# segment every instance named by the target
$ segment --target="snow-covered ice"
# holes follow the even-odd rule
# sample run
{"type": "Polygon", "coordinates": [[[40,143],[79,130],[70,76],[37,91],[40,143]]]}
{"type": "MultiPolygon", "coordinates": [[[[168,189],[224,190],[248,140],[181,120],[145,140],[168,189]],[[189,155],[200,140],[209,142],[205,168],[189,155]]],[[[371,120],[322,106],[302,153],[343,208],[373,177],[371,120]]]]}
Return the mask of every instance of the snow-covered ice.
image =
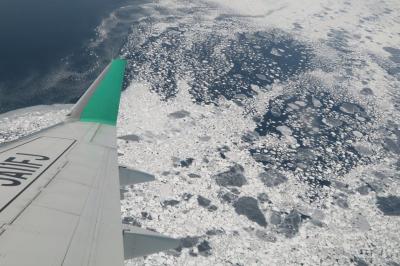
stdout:
{"type": "MultiPolygon", "coordinates": [[[[398,265],[400,261],[400,58],[400,2],[393,0],[318,1],[220,0],[199,1],[185,0],[168,0],[145,4],[149,16],[134,23],[120,54],[128,60],[127,80],[131,83],[122,95],[118,129],[119,160],[121,164],[154,173],[157,181],[130,187],[122,201],[121,216],[122,221],[183,239],[180,249],[127,261],[127,265],[398,265]]],[[[67,107],[1,115],[0,141],[6,141],[57,122],[66,114],[67,107]]],[[[111,21],[119,20],[114,14],[111,21]]]]}

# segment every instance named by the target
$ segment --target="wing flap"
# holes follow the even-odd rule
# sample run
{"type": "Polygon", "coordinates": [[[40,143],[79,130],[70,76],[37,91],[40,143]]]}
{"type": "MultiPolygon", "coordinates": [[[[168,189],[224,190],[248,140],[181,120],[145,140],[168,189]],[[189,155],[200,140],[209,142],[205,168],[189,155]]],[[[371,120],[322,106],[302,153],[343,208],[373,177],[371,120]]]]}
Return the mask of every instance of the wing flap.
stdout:
{"type": "Polygon", "coordinates": [[[119,172],[120,186],[126,186],[141,183],[153,181],[155,180],[155,176],[144,172],[128,168],[124,166],[119,166],[119,172]]]}
{"type": "Polygon", "coordinates": [[[167,237],[158,233],[137,227],[131,226],[126,226],[123,232],[124,249],[124,253],[125,259],[131,259],[135,257],[143,256],[158,252],[176,248],[180,246],[180,240],[167,237]]]}
{"type": "Polygon", "coordinates": [[[39,206],[31,206],[27,210],[23,212],[17,220],[12,224],[8,226],[1,236],[0,247],[0,257],[1,255],[0,265],[16,266],[23,265],[61,265],[66,250],[70,241],[74,228],[78,222],[79,217],[72,214],[39,206]]]}

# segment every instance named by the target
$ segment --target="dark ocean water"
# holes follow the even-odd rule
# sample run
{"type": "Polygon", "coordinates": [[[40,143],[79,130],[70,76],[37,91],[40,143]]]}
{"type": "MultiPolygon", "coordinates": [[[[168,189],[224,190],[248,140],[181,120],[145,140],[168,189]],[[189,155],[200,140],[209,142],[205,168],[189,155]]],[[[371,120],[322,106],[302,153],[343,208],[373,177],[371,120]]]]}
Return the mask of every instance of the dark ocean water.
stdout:
{"type": "Polygon", "coordinates": [[[145,1],[127,0],[40,0],[36,1],[22,0],[5,0],[0,2],[0,113],[23,107],[40,104],[63,103],[74,102],[82,93],[112,57],[116,56],[128,32],[131,21],[136,19],[143,14],[139,5],[145,1]],[[125,20],[111,25],[106,38],[100,38],[96,33],[96,29],[112,12],[116,12],[116,17],[123,16],[125,20]],[[126,20],[126,11],[129,10],[129,16],[126,20]],[[130,8],[122,10],[122,6],[130,8]]]}
{"type": "Polygon", "coordinates": [[[21,0],[7,0],[0,3],[0,29],[1,35],[0,50],[1,62],[0,67],[2,80],[8,80],[17,79],[19,75],[25,72],[31,68],[38,69],[43,69],[56,60],[72,52],[81,45],[83,40],[87,39],[93,36],[93,29],[107,13],[123,1],[97,0],[90,0],[82,1],[74,0],[70,1],[48,0],[33,1],[21,0]]]}

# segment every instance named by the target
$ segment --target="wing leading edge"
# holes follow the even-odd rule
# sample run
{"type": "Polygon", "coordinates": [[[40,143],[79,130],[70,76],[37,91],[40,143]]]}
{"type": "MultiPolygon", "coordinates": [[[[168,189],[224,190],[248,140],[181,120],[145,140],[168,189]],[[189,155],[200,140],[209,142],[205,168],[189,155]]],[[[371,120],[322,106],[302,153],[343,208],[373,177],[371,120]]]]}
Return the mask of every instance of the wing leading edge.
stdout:
{"type": "Polygon", "coordinates": [[[65,122],[33,135],[0,147],[0,265],[123,265],[124,258],[127,259],[177,247],[180,241],[138,228],[122,226],[120,216],[120,188],[127,185],[154,180],[151,175],[124,167],[118,167],[115,124],[117,119],[123,77],[126,61],[118,59],[112,61],[100,75],[76,104],[65,122]]]}

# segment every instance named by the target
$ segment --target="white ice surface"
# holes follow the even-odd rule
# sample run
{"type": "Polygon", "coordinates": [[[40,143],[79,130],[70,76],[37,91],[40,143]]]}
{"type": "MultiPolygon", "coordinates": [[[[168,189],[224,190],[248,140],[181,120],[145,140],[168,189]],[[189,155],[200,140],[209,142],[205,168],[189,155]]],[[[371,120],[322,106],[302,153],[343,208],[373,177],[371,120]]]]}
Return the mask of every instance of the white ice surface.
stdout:
{"type": "MultiPolygon", "coordinates": [[[[374,124],[369,135],[360,141],[379,153],[376,160],[366,165],[359,165],[343,176],[338,176],[331,170],[335,180],[342,180],[349,188],[323,187],[325,198],[316,203],[310,203],[300,198],[310,192],[306,182],[299,182],[298,173],[287,172],[288,181],[276,187],[265,187],[258,176],[264,169],[249,155],[247,144],[242,141],[242,135],[256,127],[253,116],[264,114],[270,100],[284,93],[295,91],[292,81],[274,84],[269,91],[252,86],[259,94],[254,98],[245,100],[243,107],[222,98],[217,106],[194,103],[189,91],[191,79],[179,79],[177,96],[166,102],[144,81],[134,80],[122,95],[118,131],[119,136],[134,134],[139,137],[139,142],[118,140],[120,163],[155,174],[157,181],[132,187],[122,201],[122,217],[134,217],[141,225],[175,237],[198,236],[201,240],[191,249],[186,247],[180,252],[161,253],[127,262],[128,265],[356,265],[356,257],[371,265],[396,265],[389,262],[400,262],[400,216],[386,216],[376,207],[376,196],[400,195],[400,177],[394,165],[398,159],[394,154],[384,152],[374,140],[381,138],[388,123],[400,121],[400,114],[398,105],[400,81],[386,72],[382,65],[390,56],[382,47],[400,47],[400,2],[387,0],[322,1],[312,0],[297,1],[247,0],[217,0],[201,1],[167,0],[150,4],[146,7],[152,15],[151,31],[140,36],[129,36],[133,39],[157,35],[172,26],[190,28],[183,34],[188,47],[213,33],[230,38],[238,32],[268,31],[273,28],[278,28],[312,45],[315,52],[327,61],[336,63],[335,71],[328,73],[318,69],[304,74],[304,78],[311,75],[324,81],[328,88],[334,87],[339,77],[344,77],[341,55],[327,45],[330,39],[327,34],[333,30],[344,31],[351,55],[345,58],[360,58],[366,62],[365,67],[353,69],[353,73],[346,78],[346,91],[337,92],[336,99],[349,98],[361,104],[374,114],[374,124]],[[236,213],[233,206],[220,200],[217,193],[228,190],[217,185],[212,176],[226,170],[234,164],[242,165],[248,183],[240,188],[240,197],[247,196],[256,198],[259,193],[266,193],[271,203],[258,203],[269,224],[266,229],[236,213]],[[269,221],[273,212],[289,213],[294,208],[320,222],[319,226],[309,220],[303,222],[294,238],[287,238],[269,221]],[[384,190],[361,195],[356,190],[361,184],[379,182],[384,190]],[[196,202],[198,194],[207,198],[219,209],[211,213],[196,202]],[[217,18],[223,15],[231,16],[235,26],[215,26],[217,18]],[[212,248],[209,255],[199,252],[196,246],[206,239],[212,248]],[[373,96],[360,95],[364,80],[368,80],[373,96]],[[346,194],[348,208],[339,207],[336,201],[340,194],[346,194]],[[177,167],[178,161],[193,157],[193,164],[188,167],[177,167]],[[189,113],[186,117],[176,119],[169,114],[183,110],[189,113]],[[174,199],[180,202],[175,206],[162,207],[162,201],[174,199]],[[223,234],[212,236],[205,234],[209,229],[223,229],[223,234]],[[231,149],[225,153],[226,159],[221,158],[218,148],[227,146],[231,149]],[[194,196],[186,201],[182,196],[188,192],[194,196]],[[142,212],[150,213],[152,220],[143,217],[142,212]],[[260,234],[268,235],[270,242],[260,238],[260,234]],[[188,174],[197,174],[201,178],[191,178],[188,174]],[[383,173],[379,181],[375,173],[383,173]],[[196,10],[189,14],[184,10],[196,10]],[[167,20],[168,16],[178,18],[167,20]]],[[[0,141],[9,140],[59,121],[67,112],[65,108],[54,110],[40,107],[40,111],[29,111],[16,115],[8,113],[0,117],[0,141]]],[[[292,145],[291,139],[280,138],[274,135],[260,140],[255,144],[280,147],[283,151],[292,145]]],[[[126,56],[132,46],[127,45],[124,51],[126,56]]],[[[161,51],[154,49],[155,56],[161,51]]]]}

